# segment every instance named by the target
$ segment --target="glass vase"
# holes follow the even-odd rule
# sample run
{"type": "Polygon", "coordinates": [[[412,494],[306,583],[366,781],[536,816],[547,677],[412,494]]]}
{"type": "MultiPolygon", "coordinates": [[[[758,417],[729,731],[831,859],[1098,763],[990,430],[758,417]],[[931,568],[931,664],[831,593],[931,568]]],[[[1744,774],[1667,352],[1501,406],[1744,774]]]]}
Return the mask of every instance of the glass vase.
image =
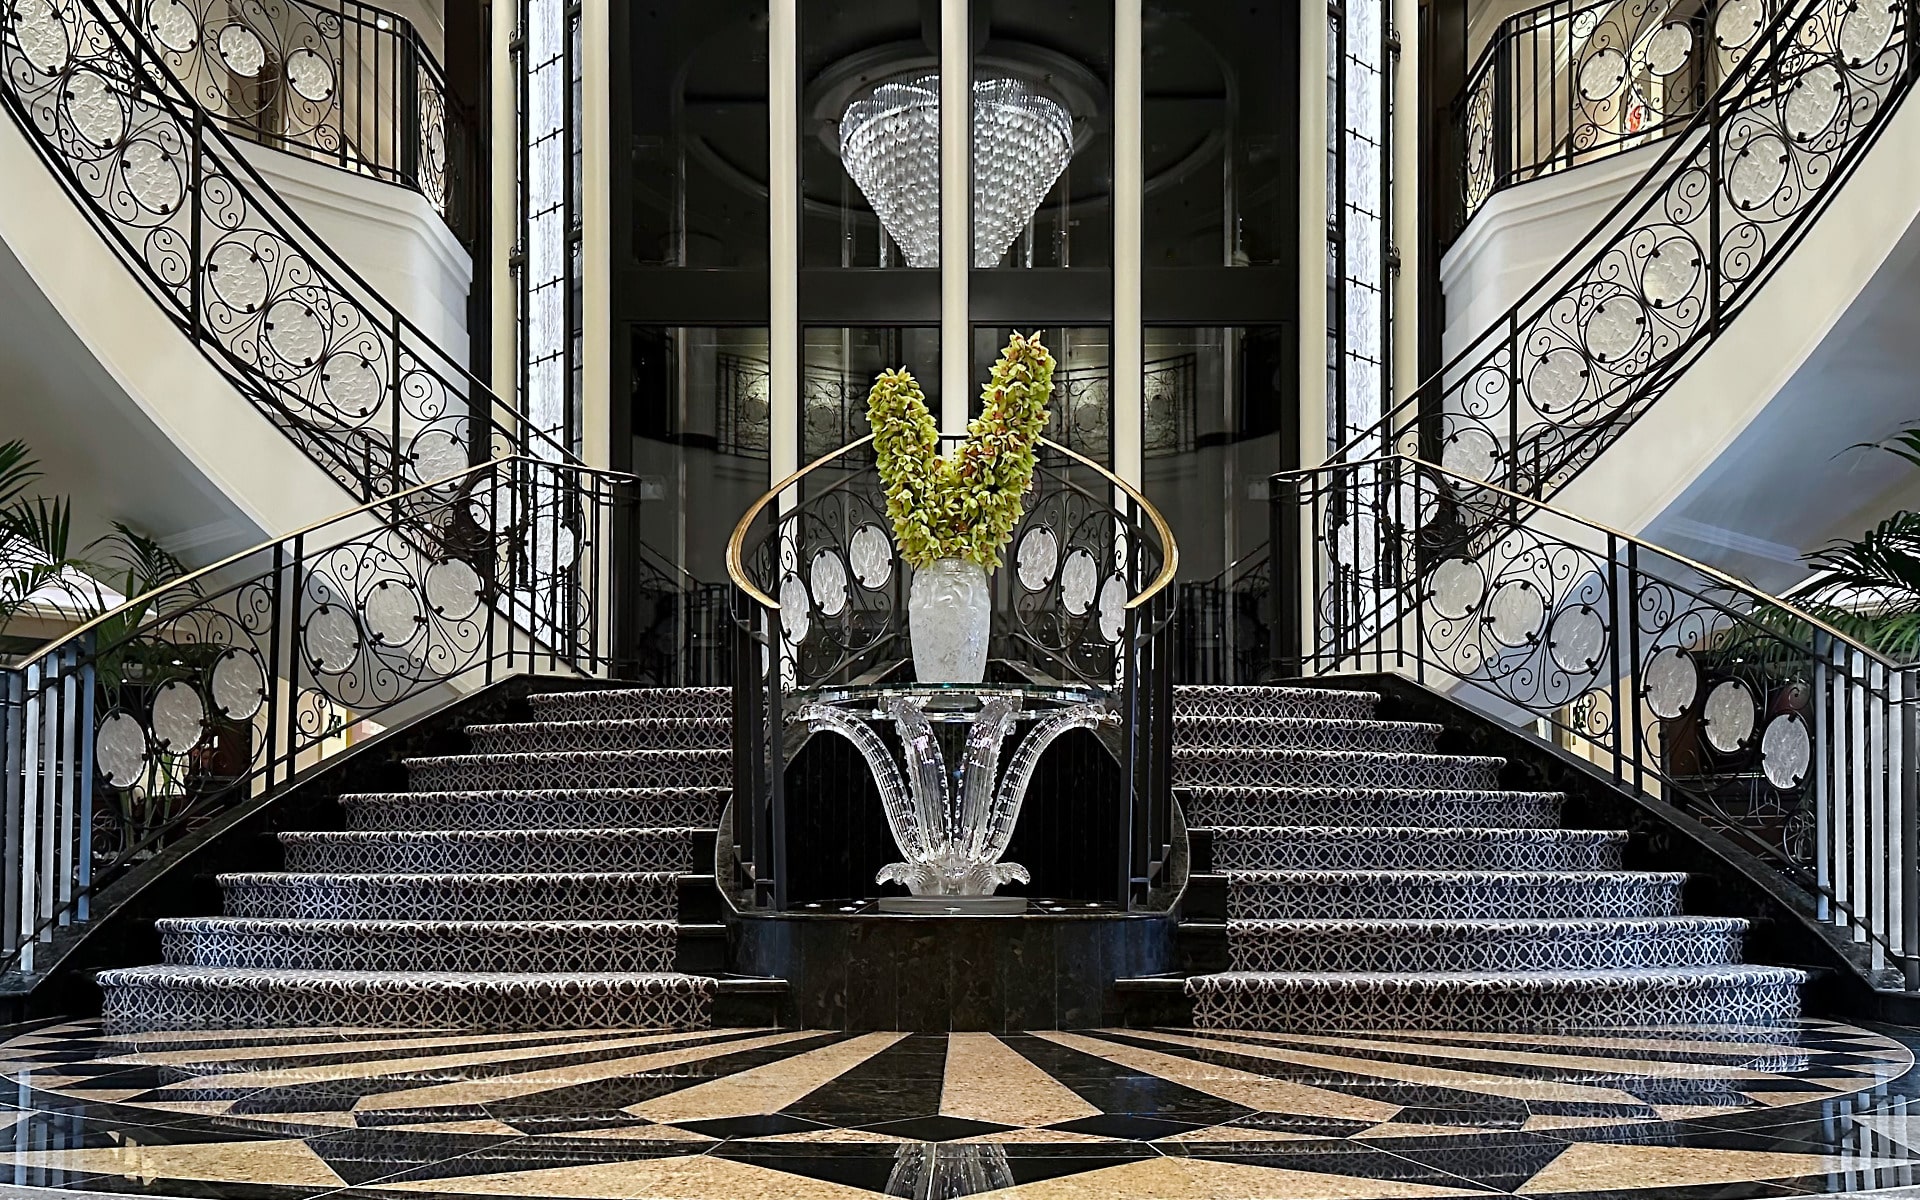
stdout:
{"type": "Polygon", "coordinates": [[[909,597],[909,630],[917,682],[976,684],[984,679],[991,619],[991,594],[985,569],[977,563],[957,558],[943,558],[913,572],[909,597]]]}

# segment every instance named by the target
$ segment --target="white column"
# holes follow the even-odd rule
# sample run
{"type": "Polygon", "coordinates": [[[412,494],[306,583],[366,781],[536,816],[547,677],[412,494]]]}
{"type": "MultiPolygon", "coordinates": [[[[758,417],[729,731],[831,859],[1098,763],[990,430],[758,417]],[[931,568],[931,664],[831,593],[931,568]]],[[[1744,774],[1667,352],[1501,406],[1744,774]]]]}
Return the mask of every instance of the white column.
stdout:
{"type": "Polygon", "coordinates": [[[941,224],[941,431],[950,434],[965,433],[972,385],[969,316],[969,272],[971,264],[971,175],[970,152],[971,104],[970,24],[968,0],[940,0],[940,111],[941,149],[940,196],[941,224]]]}
{"type": "Polygon", "coordinates": [[[609,0],[582,0],[581,19],[581,183],[577,200],[581,216],[581,318],[582,324],[580,421],[581,457],[588,465],[604,468],[609,465],[612,316],[611,309],[612,233],[610,160],[612,145],[609,127],[611,117],[609,0]]]}
{"type": "Polygon", "coordinates": [[[1137,488],[1142,483],[1144,334],[1141,317],[1143,188],[1142,0],[1116,0],[1113,82],[1114,216],[1112,340],[1110,374],[1114,473],[1137,488]]]}
{"type": "Polygon", "coordinates": [[[783,478],[799,467],[800,342],[797,295],[800,202],[799,161],[798,0],[772,0],[769,12],[769,242],[771,294],[769,312],[769,447],[770,483],[783,478]]]}
{"type": "Polygon", "coordinates": [[[1311,3],[1301,6],[1298,184],[1298,287],[1299,441],[1302,466],[1318,465],[1327,458],[1327,257],[1327,90],[1328,54],[1337,51],[1327,45],[1327,9],[1323,4],[1311,3]]]}
{"type": "Polygon", "coordinates": [[[490,230],[491,372],[494,392],[511,408],[519,409],[519,297],[517,279],[510,262],[520,224],[518,171],[521,139],[518,112],[520,90],[519,65],[511,50],[520,16],[520,5],[510,0],[500,0],[492,5],[490,51],[491,105],[488,202],[490,206],[490,230]]]}

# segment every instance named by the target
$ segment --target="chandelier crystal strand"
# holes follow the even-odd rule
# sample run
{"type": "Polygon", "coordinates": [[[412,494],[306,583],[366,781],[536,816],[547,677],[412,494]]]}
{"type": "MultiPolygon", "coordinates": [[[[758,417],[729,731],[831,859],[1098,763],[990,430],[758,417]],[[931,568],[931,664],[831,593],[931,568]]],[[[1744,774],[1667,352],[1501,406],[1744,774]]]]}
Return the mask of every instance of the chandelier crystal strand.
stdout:
{"type": "MultiPolygon", "coordinates": [[[[850,103],[839,122],[842,163],[912,267],[939,266],[939,75],[930,73],[912,79],[883,82],[850,103]]],[[[997,76],[974,80],[972,126],[974,267],[996,266],[1066,167],[1073,153],[1072,116],[1064,104],[1020,78],[997,76]]]]}

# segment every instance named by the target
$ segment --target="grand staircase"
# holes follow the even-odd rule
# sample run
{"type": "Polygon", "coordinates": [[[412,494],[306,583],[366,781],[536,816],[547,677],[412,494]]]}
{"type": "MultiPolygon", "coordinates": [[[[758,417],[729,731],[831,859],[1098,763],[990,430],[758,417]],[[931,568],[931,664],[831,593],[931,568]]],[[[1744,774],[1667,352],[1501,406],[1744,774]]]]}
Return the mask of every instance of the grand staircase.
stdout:
{"type": "Polygon", "coordinates": [[[1704,1024],[1771,1024],[1798,1016],[1803,971],[1742,964],[1745,920],[1683,914],[1684,874],[1623,870],[1627,832],[1562,827],[1563,795],[1502,788],[1505,760],[1445,753],[1449,732],[1443,725],[1378,719],[1379,694],[1354,690],[1243,686],[1177,688],[1174,777],[1196,848],[1182,934],[1205,945],[1223,928],[1228,970],[1194,975],[1185,983],[1197,1027],[1285,1030],[1402,1029],[1541,1030],[1704,1024]]]}
{"type": "Polygon", "coordinates": [[[345,830],[279,834],[285,870],[220,875],[224,915],[159,920],[165,964],[101,972],[104,1022],[109,1031],[325,1026],[514,1030],[613,1027],[698,1030],[717,1020],[760,1019],[781,986],[775,981],[717,979],[725,953],[712,874],[714,829],[731,787],[731,693],[721,688],[569,691],[529,696],[533,722],[467,726],[473,753],[405,760],[413,791],[339,796],[345,830]]]}

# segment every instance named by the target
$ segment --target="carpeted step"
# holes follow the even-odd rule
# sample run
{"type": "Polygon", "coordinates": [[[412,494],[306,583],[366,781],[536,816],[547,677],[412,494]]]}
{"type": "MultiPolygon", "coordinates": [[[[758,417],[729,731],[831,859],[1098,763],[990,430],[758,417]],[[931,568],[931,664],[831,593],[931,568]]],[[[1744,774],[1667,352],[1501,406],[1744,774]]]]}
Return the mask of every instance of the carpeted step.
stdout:
{"type": "Polygon", "coordinates": [[[663,687],[630,689],[590,689],[529,695],[528,702],[537,721],[619,720],[650,717],[721,718],[732,719],[732,689],[724,687],[663,687]]]}
{"type": "Polygon", "coordinates": [[[511,965],[515,970],[539,973],[648,973],[672,971],[677,947],[676,923],[665,920],[629,921],[513,921],[307,920],[281,918],[198,917],[156,919],[166,963],[207,967],[264,968],[329,971],[485,972],[511,965]]]}
{"type": "Polygon", "coordinates": [[[1805,972],[1775,967],[1719,965],[1618,971],[1439,972],[1418,974],[1282,972],[1205,974],[1186,981],[1197,1028],[1287,1031],[1366,1031],[1392,1029],[1510,1031],[1568,1031],[1708,1025],[1775,1025],[1796,1019],[1805,972]]]}
{"type": "Polygon", "coordinates": [[[1378,693],[1355,690],[1247,685],[1176,685],[1174,692],[1175,715],[1240,717],[1255,716],[1320,718],[1362,720],[1372,716],[1381,697],[1378,693]]]}
{"type": "Polygon", "coordinates": [[[432,873],[687,872],[693,870],[693,829],[614,828],[610,829],[359,831],[278,834],[288,871],[325,874],[432,873]]]}
{"type": "Polygon", "coordinates": [[[1355,750],[1394,753],[1433,753],[1444,726],[1433,723],[1290,717],[1249,717],[1178,714],[1174,720],[1174,745],[1201,748],[1355,750]]]}
{"type": "Polygon", "coordinates": [[[1666,916],[1678,914],[1685,873],[1360,870],[1342,871],[1263,871],[1226,873],[1228,918],[1425,918],[1448,919],[1666,916]]]}
{"type": "Polygon", "coordinates": [[[1625,831],[1554,829],[1339,827],[1226,827],[1211,828],[1211,868],[1217,872],[1243,870],[1357,870],[1594,871],[1619,870],[1629,834],[1625,831]]]}
{"type": "Polygon", "coordinates": [[[688,749],[730,749],[732,719],[711,717],[649,717],[643,718],[558,721],[468,725],[465,730],[476,753],[487,754],[541,752],[688,749]]]}
{"type": "Polygon", "coordinates": [[[183,966],[151,966],[104,971],[97,977],[103,994],[102,1021],[108,1034],[154,1030],[332,1026],[505,1031],[588,1028],[699,1029],[708,1027],[717,980],[673,973],[539,974],[333,971],[183,966]]]}
{"type": "Polygon", "coordinates": [[[1497,757],[1375,752],[1367,751],[1243,750],[1176,746],[1172,752],[1173,784],[1177,787],[1278,787],[1426,788],[1480,790],[1496,789],[1506,760],[1497,757]]]}
{"type": "Polygon", "coordinates": [[[1553,792],[1363,787],[1266,787],[1202,786],[1186,788],[1182,794],[1183,809],[1189,827],[1324,825],[1358,825],[1454,827],[1547,828],[1559,826],[1565,795],[1553,792]]]}
{"type": "Polygon", "coordinates": [[[525,789],[722,786],[731,781],[731,749],[700,750],[645,750],[478,754],[407,758],[403,760],[413,786],[422,790],[497,791],[525,789]]]}
{"type": "Polygon", "coordinates": [[[726,786],[678,788],[530,789],[495,791],[435,791],[343,794],[339,799],[349,830],[581,829],[654,827],[715,828],[732,790],[726,786]]]}
{"type": "Polygon", "coordinates": [[[1748,922],[1735,918],[1686,916],[1663,917],[1446,920],[1425,918],[1321,920],[1284,919],[1228,921],[1225,927],[1231,972],[1455,972],[1566,971],[1724,965],[1739,963],[1748,922]]]}
{"type": "Polygon", "coordinates": [[[680,875],[662,872],[474,874],[358,874],[240,873],[219,875],[227,916],[365,920],[666,920],[677,916],[680,875]]]}

